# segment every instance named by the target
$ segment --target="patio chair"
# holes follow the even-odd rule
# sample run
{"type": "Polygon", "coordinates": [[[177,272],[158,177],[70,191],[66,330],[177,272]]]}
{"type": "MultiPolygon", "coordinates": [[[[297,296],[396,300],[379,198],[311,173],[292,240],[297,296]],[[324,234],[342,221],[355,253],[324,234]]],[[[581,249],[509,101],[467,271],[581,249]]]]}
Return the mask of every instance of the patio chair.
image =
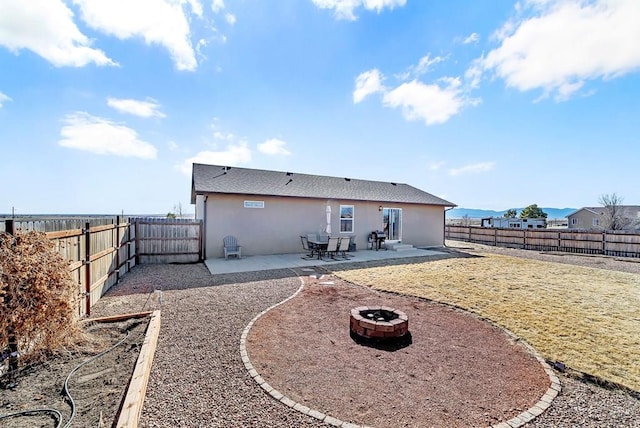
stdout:
{"type": "Polygon", "coordinates": [[[230,235],[223,238],[224,248],[224,255],[226,260],[230,256],[236,256],[239,260],[241,257],[241,247],[238,243],[236,238],[230,235]]]}
{"type": "Polygon", "coordinates": [[[311,247],[306,236],[301,235],[300,237],[304,251],[308,253],[301,259],[309,260],[315,258],[316,253],[316,249],[315,247],[311,247]]]}
{"type": "Polygon", "coordinates": [[[340,240],[339,246],[337,252],[339,252],[340,253],[342,258],[347,259],[354,256],[347,254],[347,251],[349,251],[351,238],[349,237],[341,237],[340,240]]]}
{"type": "Polygon", "coordinates": [[[336,237],[329,237],[329,238],[326,250],[325,249],[325,254],[329,255],[330,258],[335,260],[335,256],[337,255],[339,243],[340,238],[336,237]]]}

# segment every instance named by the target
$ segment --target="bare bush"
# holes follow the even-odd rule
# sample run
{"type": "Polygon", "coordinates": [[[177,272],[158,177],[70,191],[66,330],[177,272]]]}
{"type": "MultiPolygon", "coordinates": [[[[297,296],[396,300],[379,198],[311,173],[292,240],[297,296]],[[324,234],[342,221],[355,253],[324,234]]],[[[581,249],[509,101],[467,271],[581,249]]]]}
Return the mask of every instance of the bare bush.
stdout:
{"type": "Polygon", "coordinates": [[[74,309],[78,298],[76,286],[70,278],[68,261],[55,251],[53,244],[43,233],[35,232],[13,235],[6,233],[0,233],[0,349],[4,358],[9,358],[11,371],[18,368],[18,354],[21,365],[72,344],[79,336],[78,320],[74,309]]]}

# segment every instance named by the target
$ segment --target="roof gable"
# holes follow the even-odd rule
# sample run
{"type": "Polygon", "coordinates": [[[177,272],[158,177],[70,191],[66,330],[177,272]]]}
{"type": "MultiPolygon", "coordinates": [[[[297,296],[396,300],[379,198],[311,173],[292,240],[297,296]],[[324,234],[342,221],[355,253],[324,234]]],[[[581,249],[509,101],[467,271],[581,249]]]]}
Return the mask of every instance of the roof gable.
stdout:
{"type": "MultiPolygon", "coordinates": [[[[640,206],[624,205],[618,205],[618,212],[621,217],[629,218],[633,218],[640,217],[640,206]]],[[[597,207],[585,207],[581,208],[570,214],[566,217],[570,217],[584,210],[590,212],[595,215],[606,215],[608,212],[607,208],[602,206],[597,207]]]]}
{"type": "Polygon", "coordinates": [[[193,164],[192,185],[192,204],[197,194],[217,193],[316,198],[327,199],[343,199],[438,205],[452,207],[457,205],[443,199],[406,184],[398,183],[363,180],[349,178],[324,176],[223,166],[199,164],[193,164]]]}

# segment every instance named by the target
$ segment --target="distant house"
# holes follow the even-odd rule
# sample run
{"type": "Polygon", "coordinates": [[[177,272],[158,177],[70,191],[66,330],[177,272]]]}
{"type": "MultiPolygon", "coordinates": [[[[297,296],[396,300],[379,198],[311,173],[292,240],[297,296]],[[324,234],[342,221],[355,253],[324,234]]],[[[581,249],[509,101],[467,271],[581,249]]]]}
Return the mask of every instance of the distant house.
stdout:
{"type": "MultiPolygon", "coordinates": [[[[568,229],[597,230],[603,230],[609,224],[608,211],[606,207],[601,206],[599,207],[584,207],[568,215],[568,229]]],[[[624,221],[625,224],[623,229],[634,230],[640,228],[640,206],[618,206],[620,216],[624,221]]]]}
{"type": "Polygon", "coordinates": [[[515,218],[495,217],[481,218],[481,227],[494,228],[528,229],[537,229],[546,228],[546,219],[542,218],[533,219],[529,218],[515,218]]]}
{"type": "Polygon", "coordinates": [[[354,237],[357,249],[366,248],[371,231],[382,230],[387,234],[388,242],[400,242],[418,247],[442,246],[444,242],[444,226],[445,208],[456,205],[407,184],[264,170],[199,164],[193,164],[191,201],[196,207],[196,218],[204,220],[204,231],[205,258],[223,257],[223,236],[234,235],[242,246],[242,255],[282,254],[302,252],[300,236],[312,233],[330,232],[332,236],[354,237]]]}

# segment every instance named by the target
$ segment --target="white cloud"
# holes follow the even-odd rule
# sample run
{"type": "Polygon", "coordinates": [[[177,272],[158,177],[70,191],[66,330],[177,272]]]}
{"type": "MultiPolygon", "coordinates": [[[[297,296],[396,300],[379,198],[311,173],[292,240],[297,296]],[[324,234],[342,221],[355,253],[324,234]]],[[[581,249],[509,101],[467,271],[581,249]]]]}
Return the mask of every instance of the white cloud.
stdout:
{"type": "Polygon", "coordinates": [[[438,162],[433,162],[429,163],[428,168],[429,170],[434,171],[440,170],[445,164],[445,162],[443,161],[436,161],[438,162]]]}
{"type": "Polygon", "coordinates": [[[148,44],[155,44],[160,45],[167,49],[177,69],[191,71],[197,69],[197,62],[190,38],[191,37],[188,13],[183,6],[188,1],[195,16],[202,13],[201,7],[199,2],[191,0],[71,0],[80,7],[82,18],[90,27],[123,40],[140,36],[148,44]]]}
{"type": "Polygon", "coordinates": [[[384,94],[383,101],[384,106],[395,108],[401,107],[405,118],[409,120],[424,120],[426,125],[444,123],[457,114],[466,106],[478,104],[480,100],[469,98],[461,86],[460,80],[456,78],[444,78],[440,80],[441,84],[426,84],[416,80],[402,84],[384,94]]]}
{"type": "Polygon", "coordinates": [[[493,170],[495,166],[495,162],[483,162],[481,163],[471,164],[459,168],[449,169],[449,175],[454,176],[470,174],[474,174],[486,172],[493,170]]]}
{"type": "Polygon", "coordinates": [[[114,61],[107,57],[103,51],[91,47],[91,40],[80,31],[73,20],[73,13],[62,0],[36,0],[22,1],[2,0],[0,4],[0,44],[16,53],[23,49],[27,49],[35,53],[57,67],[69,66],[82,67],[91,63],[102,66],[107,65],[117,65],[114,61]]]}
{"type": "Polygon", "coordinates": [[[273,138],[266,141],[262,143],[257,146],[258,150],[262,153],[270,155],[283,155],[287,156],[291,154],[286,148],[287,143],[281,140],[273,138]]]}
{"type": "Polygon", "coordinates": [[[211,8],[214,13],[218,13],[224,9],[225,9],[225,7],[224,0],[213,0],[211,4],[211,8]]]}
{"type": "Polygon", "coordinates": [[[382,84],[383,77],[379,70],[374,69],[361,73],[356,79],[355,84],[355,88],[353,92],[353,99],[354,105],[364,100],[367,96],[384,90],[384,86],[382,84]]]}
{"type": "Polygon", "coordinates": [[[429,53],[419,60],[418,64],[410,66],[405,72],[395,76],[401,80],[407,80],[411,78],[415,78],[420,76],[424,74],[430,70],[432,65],[437,64],[446,60],[446,57],[437,56],[432,59],[429,53]]]}
{"type": "Polygon", "coordinates": [[[126,113],[145,118],[156,117],[164,118],[165,114],[160,111],[160,104],[155,100],[151,98],[147,98],[145,101],[132,99],[126,99],[108,98],[107,103],[111,107],[122,113],[126,113]]]}
{"type": "Polygon", "coordinates": [[[228,13],[226,14],[225,15],[225,20],[226,20],[228,24],[233,25],[236,23],[236,17],[234,14],[228,13]]]}
{"type": "Polygon", "coordinates": [[[192,11],[196,16],[201,17],[203,16],[203,9],[202,5],[199,0],[187,0],[190,6],[192,11]]]}
{"type": "Polygon", "coordinates": [[[8,96],[1,92],[0,93],[0,108],[2,108],[4,103],[8,101],[12,101],[12,99],[8,96]]]}
{"type": "Polygon", "coordinates": [[[357,18],[354,12],[358,8],[362,7],[367,10],[375,10],[378,14],[385,8],[394,9],[396,6],[401,7],[406,4],[406,0],[312,0],[316,7],[323,9],[333,9],[336,19],[356,20],[357,18]]]}
{"type": "Polygon", "coordinates": [[[195,163],[210,164],[232,166],[237,166],[249,163],[252,155],[251,151],[247,146],[247,142],[241,142],[227,146],[224,151],[203,151],[190,158],[186,159],[175,167],[186,176],[190,176],[192,172],[192,164],[195,163]]]}
{"type": "Polygon", "coordinates": [[[475,33],[472,33],[463,40],[463,44],[468,44],[477,43],[479,40],[479,34],[474,32],[475,33]]]}
{"type": "Polygon", "coordinates": [[[545,0],[531,0],[517,9],[518,18],[508,22],[493,35],[501,44],[480,60],[482,67],[505,80],[507,86],[523,91],[542,88],[544,96],[554,95],[557,100],[563,100],[573,96],[588,80],[613,78],[638,70],[640,66],[640,2],[636,0],[568,0],[552,2],[545,0]],[[529,11],[529,16],[522,16],[529,11]]]}
{"type": "Polygon", "coordinates": [[[114,155],[126,157],[136,157],[144,159],[155,159],[157,151],[153,145],[139,139],[136,131],[124,125],[116,123],[104,118],[96,117],[84,112],[76,112],[66,116],[64,120],[65,125],[60,132],[62,139],[58,142],[61,146],[102,155],[114,155]]]}

